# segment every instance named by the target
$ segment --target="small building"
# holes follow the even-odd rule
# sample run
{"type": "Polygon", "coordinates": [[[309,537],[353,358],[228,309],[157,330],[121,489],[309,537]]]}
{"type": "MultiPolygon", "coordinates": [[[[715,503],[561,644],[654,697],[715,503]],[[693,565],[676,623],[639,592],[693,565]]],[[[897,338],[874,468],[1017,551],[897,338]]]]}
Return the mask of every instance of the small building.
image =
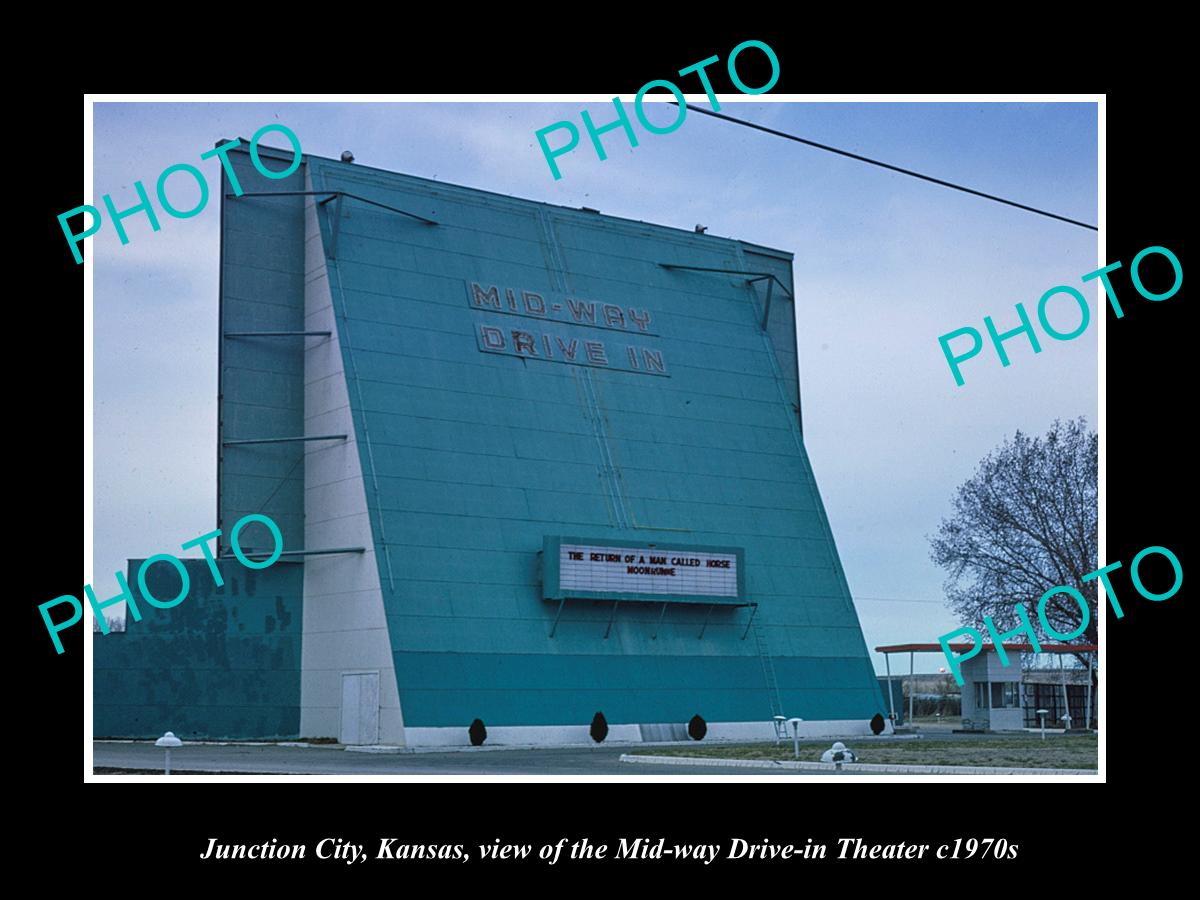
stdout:
{"type": "MultiPolygon", "coordinates": [[[[1094,727],[1096,707],[1092,693],[1092,665],[1099,646],[1092,644],[1041,643],[1036,652],[1050,654],[1085,654],[1089,662],[1087,670],[1038,670],[1024,672],[1021,662],[1023,654],[1035,652],[1034,647],[1027,643],[1002,645],[1009,663],[1003,666],[994,644],[985,643],[978,655],[960,661],[962,725],[964,730],[1012,731],[1041,726],[1037,709],[1046,709],[1045,724],[1050,727],[1062,727],[1069,707],[1072,727],[1094,727]]],[[[943,653],[942,645],[913,643],[875,647],[876,652],[884,654],[887,677],[880,682],[893,722],[898,719],[894,694],[883,681],[892,682],[891,654],[908,654],[910,658],[910,680],[915,678],[915,653],[943,653]]],[[[969,652],[976,646],[972,643],[949,644],[950,651],[960,655],[969,652]]],[[[910,719],[915,693],[909,691],[910,719]]]]}
{"type": "Polygon", "coordinates": [[[962,689],[962,727],[966,730],[1003,731],[1020,730],[1025,727],[1022,712],[1022,669],[1017,660],[1010,656],[1008,665],[1001,665],[998,654],[989,651],[961,663],[961,672],[964,682],[962,689]]]}

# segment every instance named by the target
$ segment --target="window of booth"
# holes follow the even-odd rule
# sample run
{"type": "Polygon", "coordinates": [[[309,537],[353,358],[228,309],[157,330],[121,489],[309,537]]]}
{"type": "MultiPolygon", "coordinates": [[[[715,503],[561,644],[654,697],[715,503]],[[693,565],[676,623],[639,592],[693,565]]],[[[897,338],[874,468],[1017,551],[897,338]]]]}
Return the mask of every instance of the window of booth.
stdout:
{"type": "Polygon", "coordinates": [[[989,709],[988,696],[988,682],[975,682],[975,704],[977,709],[989,709]]]}
{"type": "Polygon", "coordinates": [[[991,709],[1019,708],[1019,682],[992,682],[991,687],[991,709]]]}

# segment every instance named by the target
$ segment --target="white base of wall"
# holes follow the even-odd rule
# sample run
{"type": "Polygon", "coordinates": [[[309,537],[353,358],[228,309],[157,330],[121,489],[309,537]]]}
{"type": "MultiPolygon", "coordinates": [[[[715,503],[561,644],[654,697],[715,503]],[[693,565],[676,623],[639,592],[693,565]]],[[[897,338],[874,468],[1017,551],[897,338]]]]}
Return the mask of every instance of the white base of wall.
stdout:
{"type": "MultiPolygon", "coordinates": [[[[487,726],[486,746],[510,745],[535,746],[594,745],[587,725],[556,726],[487,726]]],[[[704,741],[763,741],[776,739],[772,722],[718,722],[709,724],[704,741]]],[[[407,727],[403,730],[407,748],[471,746],[467,728],[438,728],[407,727]]],[[[867,720],[845,720],[803,721],[798,732],[801,738],[850,737],[872,734],[867,720]]],[[[665,733],[679,730],[677,726],[665,725],[611,724],[605,743],[642,743],[669,740],[665,733]]],[[[892,734],[892,725],[888,721],[884,734],[892,734]]],[[[686,739],[686,726],[682,735],[686,739]]]]}

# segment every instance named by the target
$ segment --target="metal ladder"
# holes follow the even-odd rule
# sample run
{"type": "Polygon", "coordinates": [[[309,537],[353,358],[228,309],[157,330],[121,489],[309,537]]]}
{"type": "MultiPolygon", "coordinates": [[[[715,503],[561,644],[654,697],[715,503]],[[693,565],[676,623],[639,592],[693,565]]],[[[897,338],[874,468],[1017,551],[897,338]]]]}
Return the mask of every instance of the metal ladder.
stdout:
{"type": "Polygon", "coordinates": [[[756,624],[753,629],[755,634],[757,650],[761,664],[770,702],[772,718],[783,716],[781,699],[777,679],[765,634],[760,626],[756,624]]]}

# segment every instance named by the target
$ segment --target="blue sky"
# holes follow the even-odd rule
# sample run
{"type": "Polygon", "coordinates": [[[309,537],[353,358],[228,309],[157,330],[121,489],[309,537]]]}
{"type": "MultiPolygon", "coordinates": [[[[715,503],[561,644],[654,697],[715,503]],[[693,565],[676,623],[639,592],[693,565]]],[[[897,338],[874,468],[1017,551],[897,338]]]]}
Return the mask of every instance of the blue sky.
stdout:
{"type": "MultiPolygon", "coordinates": [[[[94,204],[110,192],[118,209],[136,204],[133,182],[140,179],[150,192],[164,167],[186,161],[205,171],[213,196],[203,213],[182,221],[162,214],[159,233],[141,215],[125,220],[131,243],[122,247],[109,224],[88,241],[95,260],[95,551],[92,583],[101,599],[118,591],[113,573],[129,559],[168,551],[215,526],[218,161],[198,159],[221,138],[249,137],[264,124],[280,122],[296,132],[305,152],[336,158],[347,148],[364,165],[686,229],[702,223],[712,233],[792,251],[794,264],[805,440],[869,645],[929,641],[960,625],[941,604],[943,573],[928,560],[928,543],[956,488],[983,455],[1017,429],[1042,433],[1056,417],[1097,419],[1097,292],[1079,278],[1098,267],[1097,234],[693,113],[668,136],[638,130],[639,146],[631,149],[618,130],[603,137],[610,158],[600,162],[586,141],[558,161],[564,177],[555,182],[536,143],[535,130],[588,109],[598,126],[613,119],[611,103],[97,103],[94,112],[94,204]],[[1042,338],[1043,352],[1035,356],[1024,337],[1006,343],[1013,365],[1004,369],[990,349],[964,365],[965,386],[956,387],[938,345],[937,336],[992,316],[1000,329],[1016,327],[1018,301],[1034,316],[1041,293],[1060,283],[1081,289],[1091,302],[1093,323],[1081,338],[1064,343],[1042,338]]],[[[1097,223],[1096,107],[1085,103],[740,103],[721,97],[723,112],[1089,222],[1097,223]]],[[[187,210],[199,194],[178,174],[170,181],[172,203],[187,210]]],[[[1061,298],[1049,316],[1065,332],[1079,321],[1061,298]]],[[[651,121],[669,124],[676,110],[651,107],[651,121]]],[[[927,654],[917,670],[935,671],[942,658],[927,654]]]]}

